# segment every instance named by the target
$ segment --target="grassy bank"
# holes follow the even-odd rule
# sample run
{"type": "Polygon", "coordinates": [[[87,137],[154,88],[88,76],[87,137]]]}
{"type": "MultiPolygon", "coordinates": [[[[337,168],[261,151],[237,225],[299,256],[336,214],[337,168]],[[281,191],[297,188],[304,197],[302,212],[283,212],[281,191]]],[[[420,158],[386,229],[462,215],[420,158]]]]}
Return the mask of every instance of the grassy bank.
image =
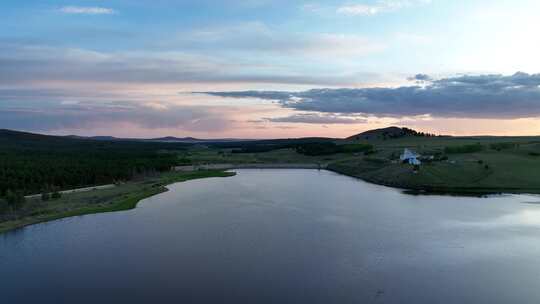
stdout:
{"type": "MultiPolygon", "coordinates": [[[[415,171],[411,165],[401,163],[389,156],[399,150],[390,148],[382,149],[374,156],[339,161],[329,164],[328,169],[347,175],[357,177],[369,182],[409,190],[408,193],[425,193],[463,195],[480,195],[496,193],[540,193],[540,158],[529,152],[539,148],[537,143],[524,144],[520,147],[503,151],[498,151],[487,147],[483,150],[466,153],[455,153],[446,155],[447,159],[438,161],[425,162],[415,171]]],[[[426,145],[414,146],[416,151],[427,154],[444,148],[426,145]]]]}
{"type": "MultiPolygon", "coordinates": [[[[187,150],[182,157],[189,160],[192,164],[225,163],[312,163],[336,172],[374,183],[408,190],[412,193],[428,193],[462,195],[481,195],[495,193],[540,193],[540,137],[428,137],[406,136],[398,138],[381,138],[334,140],[337,145],[372,145],[373,151],[347,153],[347,149],[338,149],[336,153],[322,153],[318,155],[306,155],[292,148],[283,148],[279,146],[273,151],[266,146],[262,147],[270,151],[242,153],[234,153],[234,150],[215,147],[202,148],[187,150]],[[398,158],[405,148],[409,148],[426,157],[433,156],[433,160],[424,160],[417,170],[413,170],[413,166],[401,163],[398,158]]],[[[249,151],[258,149],[245,149],[249,151]]]]}
{"type": "Polygon", "coordinates": [[[57,200],[43,202],[40,198],[32,199],[27,202],[28,213],[25,215],[13,215],[14,218],[6,221],[0,222],[0,233],[34,224],[63,218],[90,214],[121,211],[128,210],[135,208],[139,201],[157,194],[167,191],[166,185],[196,179],[215,177],[226,177],[234,175],[236,173],[214,170],[207,171],[181,172],[169,172],[161,174],[159,177],[151,178],[138,182],[131,182],[119,185],[111,189],[95,190],[87,192],[67,194],[57,200]]]}

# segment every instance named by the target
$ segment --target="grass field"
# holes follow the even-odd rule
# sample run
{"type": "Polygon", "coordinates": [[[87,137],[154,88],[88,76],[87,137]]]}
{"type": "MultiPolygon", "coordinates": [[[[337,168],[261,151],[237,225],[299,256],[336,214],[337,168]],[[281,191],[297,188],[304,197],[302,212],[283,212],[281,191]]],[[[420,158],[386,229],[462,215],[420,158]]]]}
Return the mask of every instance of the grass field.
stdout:
{"type": "Polygon", "coordinates": [[[72,193],[64,195],[59,199],[55,200],[43,201],[39,198],[35,198],[28,201],[23,214],[15,214],[9,219],[0,223],[0,233],[33,224],[68,217],[97,213],[121,211],[135,208],[139,201],[148,197],[167,191],[166,185],[189,180],[212,177],[225,177],[234,175],[234,172],[214,171],[196,171],[192,172],[169,172],[161,174],[159,177],[149,178],[143,181],[120,184],[113,188],[89,191],[89,192],[72,193]]]}
{"type": "Polygon", "coordinates": [[[406,136],[401,138],[361,140],[337,140],[336,144],[366,143],[374,146],[374,152],[367,155],[360,153],[343,153],[315,156],[309,156],[298,153],[292,148],[280,149],[259,153],[233,153],[229,150],[209,147],[205,149],[192,150],[183,156],[195,164],[210,163],[316,163],[328,165],[328,169],[375,183],[423,192],[429,192],[459,194],[478,194],[506,192],[511,193],[540,193],[540,137],[426,137],[406,136]],[[435,161],[425,161],[416,172],[411,165],[399,163],[398,158],[404,148],[410,148],[424,156],[436,155],[440,158],[435,161]],[[468,153],[459,151],[468,151],[472,145],[472,152],[468,153]]]}
{"type": "Polygon", "coordinates": [[[416,173],[409,165],[392,162],[373,164],[366,164],[366,160],[354,161],[341,161],[330,166],[334,170],[365,179],[373,182],[410,189],[437,192],[468,193],[491,193],[495,192],[530,193],[540,193],[540,157],[535,155],[540,151],[540,147],[535,138],[425,138],[421,139],[404,139],[379,143],[378,147],[381,158],[386,159],[400,152],[405,147],[412,148],[424,155],[431,155],[439,153],[445,154],[448,159],[442,161],[424,162],[416,173]],[[483,146],[483,150],[471,153],[444,153],[446,147],[460,147],[471,144],[483,146]],[[513,148],[498,150],[494,149],[497,143],[510,143],[517,144],[513,148]]]}

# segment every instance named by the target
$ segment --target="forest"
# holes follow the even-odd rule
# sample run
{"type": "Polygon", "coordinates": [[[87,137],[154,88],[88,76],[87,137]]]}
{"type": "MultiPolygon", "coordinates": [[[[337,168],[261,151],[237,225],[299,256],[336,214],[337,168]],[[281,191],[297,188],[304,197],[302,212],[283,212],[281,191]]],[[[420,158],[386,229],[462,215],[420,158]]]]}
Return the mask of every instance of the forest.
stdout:
{"type": "Polygon", "coordinates": [[[7,204],[14,208],[22,202],[24,195],[56,191],[94,185],[105,184],[129,180],[162,171],[168,170],[177,163],[177,151],[185,149],[189,145],[181,143],[164,143],[133,141],[103,141],[87,139],[77,139],[65,137],[40,135],[6,130],[0,130],[0,201],[0,209],[7,204]]]}

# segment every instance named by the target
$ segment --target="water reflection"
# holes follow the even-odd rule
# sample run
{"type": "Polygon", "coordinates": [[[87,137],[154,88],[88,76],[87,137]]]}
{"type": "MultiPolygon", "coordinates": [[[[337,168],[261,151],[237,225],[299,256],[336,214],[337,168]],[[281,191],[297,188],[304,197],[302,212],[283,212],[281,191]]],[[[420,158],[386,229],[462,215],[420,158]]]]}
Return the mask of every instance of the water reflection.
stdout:
{"type": "Polygon", "coordinates": [[[239,170],[236,177],[200,180],[172,185],[169,192],[147,199],[133,211],[77,217],[29,227],[0,237],[0,270],[6,279],[0,285],[0,291],[7,303],[127,302],[132,303],[167,302],[213,303],[218,302],[244,303],[537,303],[540,299],[540,291],[537,287],[540,266],[540,205],[522,203],[538,200],[537,196],[514,195],[479,198],[404,195],[398,190],[374,185],[326,171],[302,170],[239,170]]]}

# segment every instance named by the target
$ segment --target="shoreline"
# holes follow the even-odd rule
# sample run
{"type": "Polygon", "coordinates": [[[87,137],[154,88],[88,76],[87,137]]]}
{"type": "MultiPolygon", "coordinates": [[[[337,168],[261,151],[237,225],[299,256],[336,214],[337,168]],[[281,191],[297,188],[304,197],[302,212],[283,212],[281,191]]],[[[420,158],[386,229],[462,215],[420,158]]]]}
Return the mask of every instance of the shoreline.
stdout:
{"type": "Polygon", "coordinates": [[[412,195],[433,195],[467,197],[483,197],[491,195],[518,194],[540,194],[540,189],[533,188],[529,189],[525,188],[499,188],[477,187],[444,187],[422,186],[414,186],[396,183],[391,183],[373,179],[348,173],[328,166],[325,170],[326,170],[347,176],[359,179],[366,182],[374,184],[388,187],[400,190],[405,194],[412,195]]]}
{"type": "Polygon", "coordinates": [[[103,213],[123,211],[134,209],[140,201],[158,194],[169,191],[167,186],[174,183],[198,179],[216,177],[228,177],[236,175],[236,172],[214,171],[196,171],[190,172],[196,174],[188,175],[181,175],[175,176],[163,175],[157,180],[153,181],[143,186],[137,191],[124,196],[105,206],[88,206],[63,212],[52,214],[41,213],[35,216],[31,216],[16,220],[10,221],[0,222],[0,235],[7,232],[12,231],[36,224],[55,221],[64,218],[103,213]]]}
{"type": "Polygon", "coordinates": [[[404,184],[387,182],[366,177],[361,175],[351,174],[325,163],[241,163],[237,164],[227,163],[222,164],[208,164],[193,166],[178,166],[174,169],[183,172],[187,172],[199,170],[223,170],[246,169],[311,169],[326,170],[350,177],[356,178],[369,183],[389,187],[400,190],[405,194],[414,195],[437,195],[479,197],[490,195],[509,194],[540,194],[540,189],[532,188],[500,188],[478,187],[445,187],[423,186],[413,186],[404,184]]]}
{"type": "MultiPolygon", "coordinates": [[[[306,163],[246,163],[242,164],[211,164],[196,166],[176,166],[172,174],[166,174],[154,181],[150,181],[138,191],[130,194],[106,206],[89,206],[54,214],[40,214],[16,220],[0,223],[0,234],[19,229],[35,224],[53,221],[64,218],[93,214],[123,211],[134,209],[140,201],[169,190],[166,186],[179,182],[214,177],[229,177],[237,174],[228,170],[241,169],[308,169],[325,170],[358,179],[368,183],[393,188],[399,190],[404,194],[415,195],[439,195],[471,197],[484,197],[490,195],[519,194],[540,194],[540,189],[529,189],[517,188],[513,189],[505,188],[460,188],[422,187],[414,187],[392,183],[388,183],[348,173],[324,164],[306,163]],[[188,174],[186,175],[173,175],[175,174],[188,174]]],[[[99,187],[88,187],[100,191],[99,187]]],[[[74,191],[69,193],[78,193],[74,191]]]]}
{"type": "Polygon", "coordinates": [[[181,166],[177,166],[173,169],[176,171],[183,172],[191,172],[199,170],[221,170],[244,169],[327,169],[328,165],[320,163],[240,163],[236,164],[232,163],[225,163],[221,164],[207,164],[199,165],[181,166]]]}

